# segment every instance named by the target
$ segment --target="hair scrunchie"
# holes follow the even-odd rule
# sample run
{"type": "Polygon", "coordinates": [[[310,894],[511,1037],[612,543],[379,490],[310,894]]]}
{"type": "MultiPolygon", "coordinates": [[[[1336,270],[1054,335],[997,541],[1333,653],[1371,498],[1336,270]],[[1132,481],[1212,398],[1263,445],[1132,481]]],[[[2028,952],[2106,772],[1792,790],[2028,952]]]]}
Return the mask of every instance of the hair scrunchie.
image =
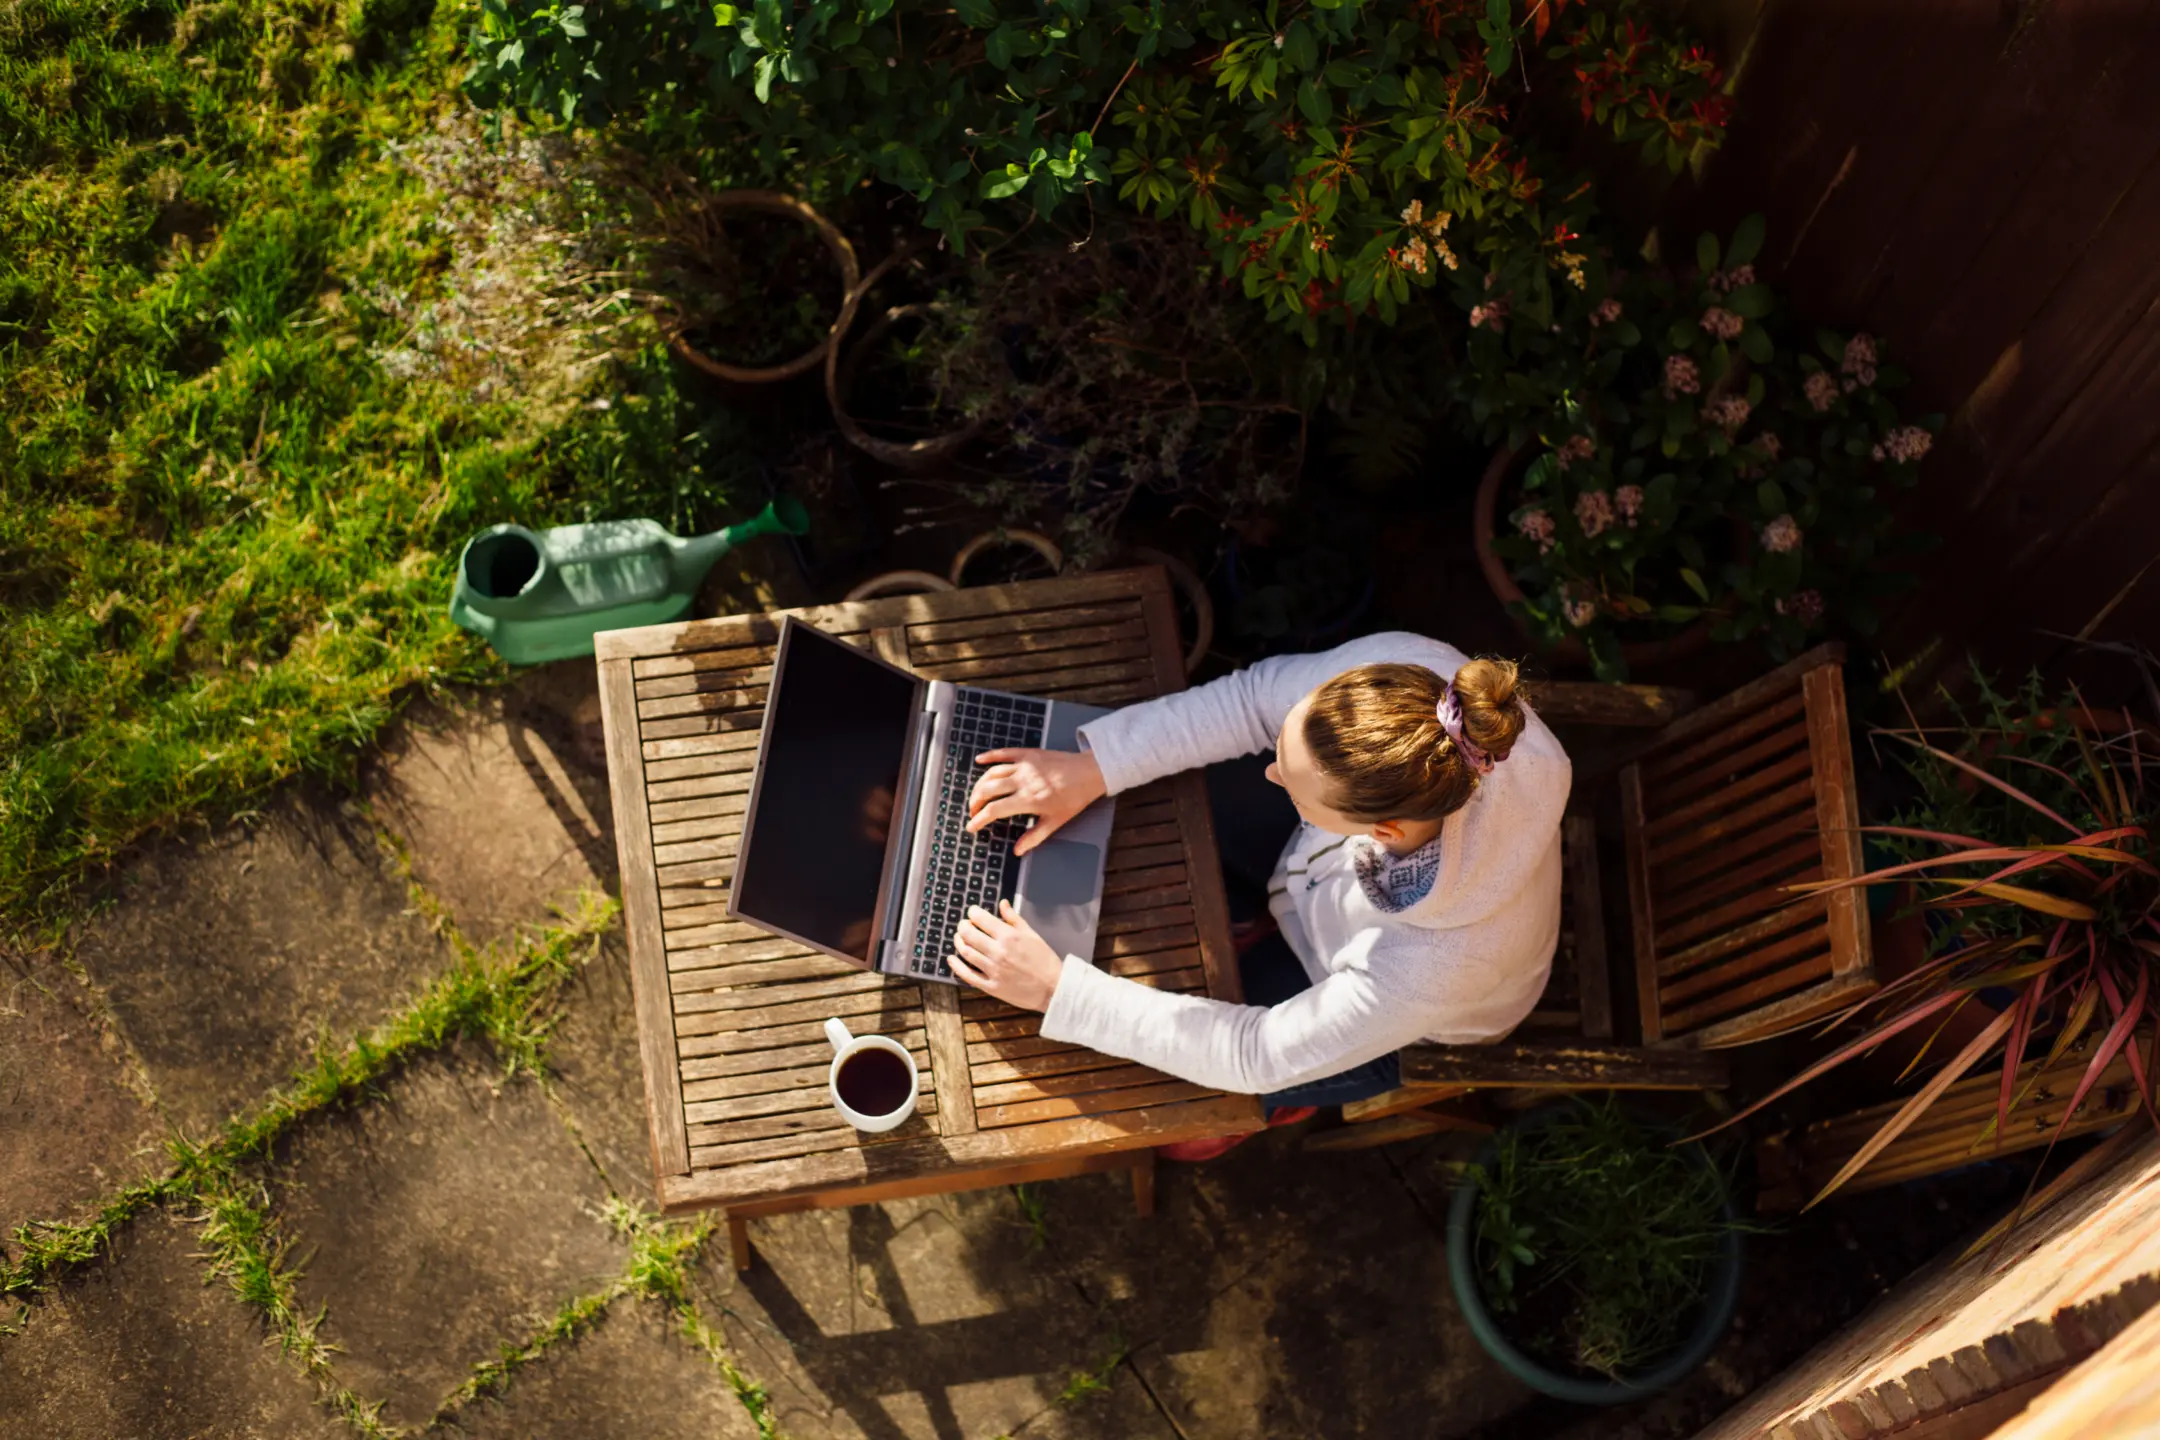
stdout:
{"type": "Polygon", "coordinates": [[[1455,684],[1451,677],[1437,708],[1437,718],[1447,736],[1467,764],[1481,776],[1491,773],[1499,758],[1483,749],[1465,733],[1462,703],[1455,684]]]}

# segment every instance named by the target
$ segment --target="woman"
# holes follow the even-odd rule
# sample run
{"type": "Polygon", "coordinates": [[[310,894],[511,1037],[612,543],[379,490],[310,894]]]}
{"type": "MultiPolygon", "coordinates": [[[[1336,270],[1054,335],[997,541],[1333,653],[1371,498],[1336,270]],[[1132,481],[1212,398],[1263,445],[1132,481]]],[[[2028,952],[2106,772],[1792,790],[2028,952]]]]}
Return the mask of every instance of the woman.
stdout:
{"type": "MultiPolygon", "coordinates": [[[[956,931],[955,974],[1007,1003],[1044,1012],[1042,1035],[1117,1055],[1215,1089],[1260,1095],[1277,1110],[1356,1100],[1396,1086],[1395,1051],[1418,1039],[1471,1044],[1501,1039],[1528,1014],[1543,991],[1558,938],[1562,868],[1560,830],[1572,769],[1555,736],[1521,701],[1515,667],[1412,634],[1369,635],[1322,654],[1278,657],[1198,688],[1128,707],[1081,728],[1082,751],[997,750],[977,758],[989,766],[971,794],[971,829],[1009,815],[1038,817],[1017,848],[1034,847],[1095,800],[1171,774],[1275,748],[1265,774],[1296,809],[1266,892],[1281,941],[1248,946],[1240,959],[1248,1004],[1157,991],[1055,953],[1006,904],[996,916],[976,907],[956,931]]],[[[1257,827],[1243,819],[1223,829],[1226,853],[1257,827]]]]}

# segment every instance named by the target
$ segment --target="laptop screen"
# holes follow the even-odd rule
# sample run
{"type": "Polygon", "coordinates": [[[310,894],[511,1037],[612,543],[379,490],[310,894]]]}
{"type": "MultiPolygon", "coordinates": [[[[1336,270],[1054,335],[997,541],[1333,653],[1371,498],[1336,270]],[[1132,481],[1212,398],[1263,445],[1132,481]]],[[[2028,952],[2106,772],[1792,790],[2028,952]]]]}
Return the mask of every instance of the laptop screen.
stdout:
{"type": "Polygon", "coordinates": [[[910,677],[805,624],[790,623],[783,662],[777,668],[768,705],[755,811],[745,834],[733,901],[737,914],[873,964],[871,950],[876,904],[918,684],[910,677]]]}

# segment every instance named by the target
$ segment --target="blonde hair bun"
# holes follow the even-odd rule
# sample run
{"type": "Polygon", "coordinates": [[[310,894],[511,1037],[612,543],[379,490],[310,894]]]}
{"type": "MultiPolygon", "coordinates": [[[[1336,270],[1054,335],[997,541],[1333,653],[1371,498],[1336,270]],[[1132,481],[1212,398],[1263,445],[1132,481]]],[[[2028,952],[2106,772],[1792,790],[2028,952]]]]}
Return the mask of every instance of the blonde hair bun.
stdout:
{"type": "MultiPolygon", "coordinates": [[[[1448,680],[1426,666],[1373,663],[1344,672],[1314,690],[1302,727],[1303,739],[1330,787],[1330,805],[1348,817],[1366,821],[1439,819],[1464,806],[1474,794],[1480,778],[1444,730],[1437,711],[1448,680]]],[[[1504,759],[1528,723],[1517,665],[1506,660],[1478,659],[1467,662],[1454,676],[1466,739],[1496,760],[1504,759]]]]}

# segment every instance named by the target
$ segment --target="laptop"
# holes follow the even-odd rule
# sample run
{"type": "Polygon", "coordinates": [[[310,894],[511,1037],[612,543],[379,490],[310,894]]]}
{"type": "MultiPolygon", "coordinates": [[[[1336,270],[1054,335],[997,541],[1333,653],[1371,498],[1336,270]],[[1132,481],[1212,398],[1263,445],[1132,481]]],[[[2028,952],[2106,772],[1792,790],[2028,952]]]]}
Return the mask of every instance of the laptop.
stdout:
{"type": "Polygon", "coordinates": [[[983,771],[974,756],[997,747],[1078,750],[1077,730],[1106,709],[926,680],[788,616],[782,625],[737,862],[728,893],[728,914],[836,957],[897,977],[957,983],[948,963],[954,930],[972,904],[992,910],[1008,898],[1057,953],[1093,957],[1112,812],[1110,798],[1101,799],[1024,857],[1014,857],[1013,844],[1033,820],[999,819],[973,835],[966,833],[968,795],[983,771]]]}

